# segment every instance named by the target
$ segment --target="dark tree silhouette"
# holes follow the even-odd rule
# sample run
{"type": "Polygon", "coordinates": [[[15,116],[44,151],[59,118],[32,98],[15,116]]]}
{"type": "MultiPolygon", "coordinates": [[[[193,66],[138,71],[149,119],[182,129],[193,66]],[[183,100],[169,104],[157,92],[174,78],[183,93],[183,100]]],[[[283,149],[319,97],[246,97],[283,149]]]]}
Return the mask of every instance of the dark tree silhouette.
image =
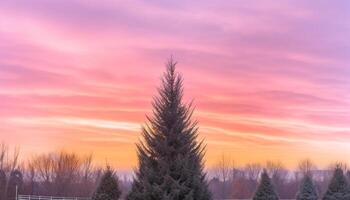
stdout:
{"type": "Polygon", "coordinates": [[[23,176],[22,172],[18,170],[11,171],[8,183],[7,199],[10,200],[15,199],[16,197],[16,186],[19,193],[20,192],[22,188],[23,182],[23,176]]]}
{"type": "Polygon", "coordinates": [[[113,171],[108,167],[107,168],[104,173],[97,188],[92,197],[92,200],[117,200],[120,198],[121,192],[119,189],[118,179],[116,177],[113,171]]]}
{"type": "Polygon", "coordinates": [[[311,175],[305,175],[305,177],[304,177],[301,185],[300,186],[299,191],[296,197],[296,200],[317,200],[318,198],[317,191],[314,185],[312,180],[311,175]]]}
{"type": "Polygon", "coordinates": [[[182,102],[183,94],[183,80],[181,75],[175,71],[175,63],[171,58],[167,64],[167,70],[162,80],[162,87],[158,90],[159,96],[154,98],[153,107],[153,117],[147,117],[148,121],[147,125],[143,129],[143,142],[137,145],[139,162],[139,166],[134,179],[132,190],[126,199],[133,200],[144,200],[148,199],[171,200],[208,200],[212,198],[207,186],[205,173],[203,171],[203,165],[204,147],[201,142],[197,142],[197,122],[193,122],[191,118],[193,110],[191,105],[186,105],[182,102]]]}
{"type": "Polygon", "coordinates": [[[267,170],[264,170],[261,175],[261,177],[259,185],[254,195],[253,200],[278,200],[279,198],[275,191],[274,187],[266,171],[267,170]]]}
{"type": "Polygon", "coordinates": [[[342,170],[340,165],[339,165],[335,168],[333,176],[330,182],[327,190],[323,198],[323,200],[350,200],[349,189],[348,183],[345,176],[344,175],[343,170],[342,170]]]}
{"type": "Polygon", "coordinates": [[[4,200],[6,199],[5,192],[6,194],[6,189],[7,179],[5,171],[2,169],[0,169],[0,200],[4,200]]]}

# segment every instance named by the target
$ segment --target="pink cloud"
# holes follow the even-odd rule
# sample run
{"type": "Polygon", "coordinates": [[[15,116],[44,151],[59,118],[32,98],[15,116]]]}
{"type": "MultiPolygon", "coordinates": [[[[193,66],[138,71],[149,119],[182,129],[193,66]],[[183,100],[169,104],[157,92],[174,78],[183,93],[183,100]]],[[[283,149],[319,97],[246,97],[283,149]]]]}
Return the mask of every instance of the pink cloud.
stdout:
{"type": "Polygon", "coordinates": [[[135,163],[134,144],[139,136],[137,131],[105,129],[104,125],[139,124],[145,121],[145,114],[151,114],[151,101],[156,92],[166,59],[172,54],[179,62],[178,68],[185,77],[185,101],[195,100],[196,108],[195,116],[204,128],[200,136],[208,138],[208,163],[211,164],[222,150],[244,152],[239,159],[243,162],[255,159],[259,161],[269,153],[281,158],[280,152],[288,152],[294,160],[304,157],[303,151],[309,155],[320,147],[326,153],[325,160],[319,159],[320,164],[338,157],[337,151],[332,154],[326,151],[339,145],[341,150],[347,149],[350,139],[347,134],[350,129],[349,82],[349,24],[342,19],[349,18],[345,2],[329,3],[323,1],[316,5],[308,2],[244,1],[213,3],[209,1],[166,3],[159,1],[142,2],[84,1],[5,0],[0,2],[0,139],[10,143],[24,146],[27,152],[40,152],[40,149],[74,146],[77,151],[95,151],[90,147],[95,145],[97,154],[101,160],[110,155],[104,155],[105,149],[124,149],[133,160],[131,164],[127,156],[118,153],[113,158],[121,160],[121,167],[132,167],[135,163]],[[56,119],[75,119],[68,124],[56,119]],[[252,156],[252,149],[262,154],[252,156]],[[32,135],[30,140],[24,139],[26,135],[32,135]],[[9,138],[7,132],[13,133],[9,138]]]}

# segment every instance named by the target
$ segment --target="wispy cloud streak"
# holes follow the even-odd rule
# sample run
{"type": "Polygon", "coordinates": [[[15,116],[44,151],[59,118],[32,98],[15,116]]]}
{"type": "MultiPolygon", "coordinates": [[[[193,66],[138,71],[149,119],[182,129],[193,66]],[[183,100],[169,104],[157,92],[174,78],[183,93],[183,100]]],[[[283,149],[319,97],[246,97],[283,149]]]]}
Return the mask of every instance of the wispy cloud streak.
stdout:
{"type": "Polygon", "coordinates": [[[322,164],[344,157],[344,152],[350,152],[350,82],[349,78],[350,28],[348,9],[350,5],[348,1],[330,2],[326,1],[306,2],[264,0],[260,1],[232,1],[216,3],[209,1],[180,1],[176,2],[152,1],[98,1],[68,0],[55,1],[37,0],[2,0],[0,7],[0,139],[11,144],[23,146],[24,152],[29,154],[57,148],[70,148],[79,152],[94,151],[100,160],[110,157],[120,167],[129,168],[137,163],[133,144],[139,140],[141,124],[145,121],[145,114],[151,114],[151,101],[156,92],[165,59],[172,55],[179,60],[179,69],[185,78],[185,100],[195,99],[196,108],[195,117],[200,121],[201,135],[208,143],[207,164],[211,165],[222,152],[231,153],[239,162],[260,161],[269,158],[284,160],[289,167],[295,165],[299,159],[322,153],[322,158],[316,157],[316,162],[322,164]]]}

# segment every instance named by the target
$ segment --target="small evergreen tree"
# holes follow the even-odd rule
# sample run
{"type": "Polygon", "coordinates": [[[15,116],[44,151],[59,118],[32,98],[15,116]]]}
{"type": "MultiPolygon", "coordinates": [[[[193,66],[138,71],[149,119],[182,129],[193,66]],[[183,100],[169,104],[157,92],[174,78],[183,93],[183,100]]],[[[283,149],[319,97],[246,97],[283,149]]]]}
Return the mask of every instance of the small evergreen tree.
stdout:
{"type": "Polygon", "coordinates": [[[267,173],[265,169],[261,175],[261,177],[259,185],[254,195],[253,200],[278,200],[279,198],[275,190],[270,178],[267,173]]]}
{"type": "Polygon", "coordinates": [[[127,198],[129,200],[210,200],[211,197],[203,170],[203,164],[204,148],[201,142],[197,143],[197,123],[192,121],[191,117],[193,110],[191,105],[186,105],[182,102],[183,92],[183,80],[180,74],[175,71],[175,67],[176,63],[171,59],[167,64],[167,70],[162,80],[162,85],[159,90],[159,97],[154,98],[153,109],[153,117],[147,117],[149,122],[143,130],[143,142],[137,145],[139,162],[138,168],[136,172],[132,188],[127,198]]]}
{"type": "Polygon", "coordinates": [[[2,169],[0,169],[0,200],[4,200],[6,199],[5,192],[6,194],[6,189],[7,179],[5,171],[2,169]]]}
{"type": "Polygon", "coordinates": [[[21,192],[22,187],[23,183],[23,175],[21,171],[16,169],[10,173],[8,184],[7,193],[7,199],[15,199],[16,197],[16,186],[19,193],[20,192],[21,192]]]}
{"type": "Polygon", "coordinates": [[[318,198],[317,192],[312,180],[311,175],[307,174],[306,174],[303,180],[301,185],[300,186],[299,191],[296,197],[296,200],[317,200],[318,198]]]}
{"type": "Polygon", "coordinates": [[[118,180],[115,175],[113,171],[108,167],[107,168],[103,175],[97,188],[92,197],[92,200],[118,200],[121,194],[121,192],[119,189],[118,180]]]}
{"type": "Polygon", "coordinates": [[[348,181],[347,183],[346,177],[345,177],[340,165],[336,166],[334,173],[327,190],[323,198],[323,200],[348,200],[350,199],[349,194],[348,181]]]}

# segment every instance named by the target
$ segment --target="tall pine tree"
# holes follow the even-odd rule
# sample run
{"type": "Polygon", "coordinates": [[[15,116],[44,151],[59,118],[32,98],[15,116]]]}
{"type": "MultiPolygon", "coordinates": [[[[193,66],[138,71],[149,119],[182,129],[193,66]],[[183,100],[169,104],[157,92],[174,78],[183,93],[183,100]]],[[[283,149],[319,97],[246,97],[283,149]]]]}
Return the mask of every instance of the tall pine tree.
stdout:
{"type": "Polygon", "coordinates": [[[121,192],[119,189],[118,179],[116,177],[113,171],[108,167],[107,168],[104,173],[97,188],[92,197],[92,200],[117,200],[120,198],[121,192]]]}
{"type": "Polygon", "coordinates": [[[314,185],[310,174],[306,174],[303,180],[301,185],[300,186],[299,191],[296,197],[296,200],[317,200],[318,198],[317,191],[314,185]]]}
{"type": "Polygon", "coordinates": [[[135,174],[133,186],[127,198],[129,200],[208,200],[212,198],[207,186],[205,173],[203,171],[203,158],[205,149],[201,142],[196,141],[198,133],[197,122],[191,120],[193,110],[192,106],[183,103],[183,81],[182,77],[175,69],[176,64],[171,58],[167,64],[167,69],[162,79],[162,85],[158,90],[159,96],[154,98],[153,107],[153,117],[147,117],[148,121],[142,132],[143,137],[143,141],[137,145],[139,164],[138,168],[135,174]]]}
{"type": "Polygon", "coordinates": [[[259,185],[254,195],[253,200],[278,200],[279,198],[275,190],[271,180],[266,171],[265,169],[261,175],[261,177],[259,185]]]}
{"type": "Polygon", "coordinates": [[[339,165],[335,168],[333,176],[331,180],[327,190],[323,198],[323,200],[350,200],[349,189],[348,183],[342,169],[340,165],[339,165]]]}

